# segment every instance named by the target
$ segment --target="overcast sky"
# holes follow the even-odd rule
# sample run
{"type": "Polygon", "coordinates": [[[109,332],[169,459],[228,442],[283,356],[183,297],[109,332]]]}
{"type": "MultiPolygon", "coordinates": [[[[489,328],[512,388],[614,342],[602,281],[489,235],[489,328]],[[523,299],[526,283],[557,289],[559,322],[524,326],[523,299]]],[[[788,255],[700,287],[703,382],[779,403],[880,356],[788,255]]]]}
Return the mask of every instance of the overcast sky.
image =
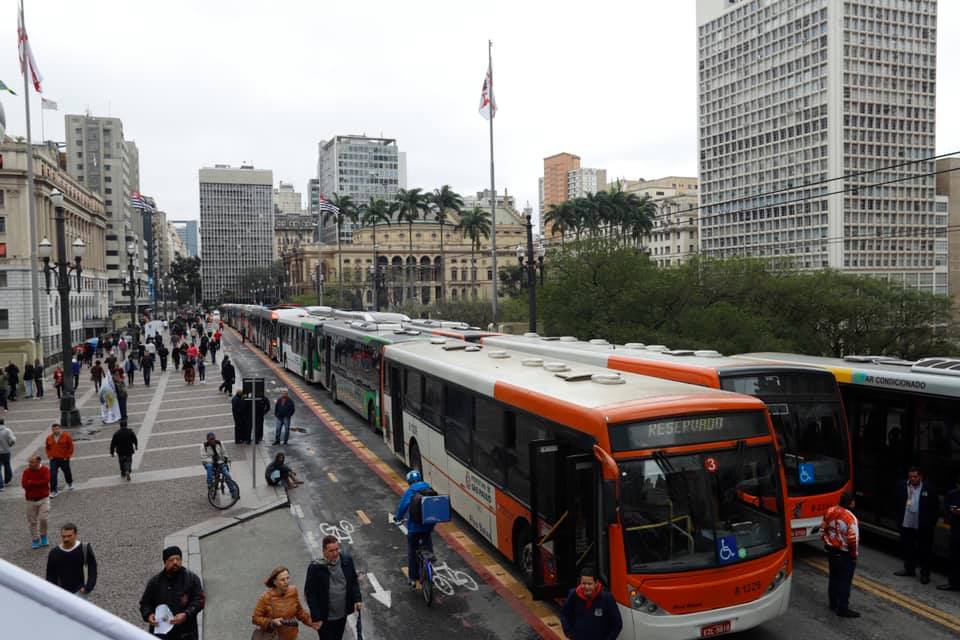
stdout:
{"type": "MultiPolygon", "coordinates": [[[[125,135],[139,145],[141,190],[155,197],[171,219],[199,217],[197,169],[217,163],[249,164],[274,170],[274,182],[291,182],[306,196],[308,178],[315,177],[318,141],[340,133],[392,137],[407,154],[408,186],[429,189],[446,183],[465,195],[489,187],[488,129],[476,110],[487,63],[487,40],[492,38],[498,115],[495,120],[496,185],[535,207],[543,157],[563,151],[580,154],[584,166],[608,169],[608,177],[651,178],[674,174],[696,176],[696,26],[693,0],[651,0],[614,2],[489,0],[484,2],[281,0],[132,1],[128,0],[26,0],[27,28],[44,81],[44,96],[59,103],[60,112],[44,111],[46,138],[63,140],[64,114],[84,112],[123,119],[125,135]]],[[[960,90],[951,72],[960,60],[960,0],[939,2],[938,153],[960,149],[960,90]]],[[[14,0],[3,0],[6,34],[0,45],[0,78],[18,92],[18,97],[2,94],[9,136],[25,134],[21,79],[17,62],[14,0]]],[[[39,97],[32,112],[34,139],[40,139],[39,97]]]]}

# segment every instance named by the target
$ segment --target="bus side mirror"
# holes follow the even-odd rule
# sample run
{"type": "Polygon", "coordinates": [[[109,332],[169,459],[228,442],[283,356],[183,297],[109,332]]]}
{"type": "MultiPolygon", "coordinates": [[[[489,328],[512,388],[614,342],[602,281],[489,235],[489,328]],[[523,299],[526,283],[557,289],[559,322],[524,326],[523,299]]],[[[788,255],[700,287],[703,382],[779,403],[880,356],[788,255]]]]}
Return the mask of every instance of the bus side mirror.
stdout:
{"type": "Polygon", "coordinates": [[[604,480],[602,484],[602,513],[604,524],[608,526],[616,524],[618,520],[617,513],[617,482],[614,480],[604,480]]]}

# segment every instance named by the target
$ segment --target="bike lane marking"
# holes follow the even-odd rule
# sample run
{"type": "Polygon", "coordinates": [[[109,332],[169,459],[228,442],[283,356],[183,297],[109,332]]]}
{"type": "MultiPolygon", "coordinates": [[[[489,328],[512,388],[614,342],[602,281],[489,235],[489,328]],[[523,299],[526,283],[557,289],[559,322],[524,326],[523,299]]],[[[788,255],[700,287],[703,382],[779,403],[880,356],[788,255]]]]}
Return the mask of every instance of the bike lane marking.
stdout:
{"type": "MultiPolygon", "coordinates": [[[[532,600],[528,590],[500,566],[496,559],[473,541],[454,523],[447,523],[434,529],[454,551],[492,588],[543,638],[551,640],[564,640],[559,619],[555,613],[543,603],[532,600]],[[492,571],[487,567],[498,567],[500,571],[492,571]]],[[[391,467],[374,453],[319,404],[300,384],[260,351],[247,348],[254,355],[274,373],[321,421],[345,446],[397,494],[401,496],[405,489],[401,476],[391,467]]],[[[230,331],[237,333],[231,326],[230,331]]]]}

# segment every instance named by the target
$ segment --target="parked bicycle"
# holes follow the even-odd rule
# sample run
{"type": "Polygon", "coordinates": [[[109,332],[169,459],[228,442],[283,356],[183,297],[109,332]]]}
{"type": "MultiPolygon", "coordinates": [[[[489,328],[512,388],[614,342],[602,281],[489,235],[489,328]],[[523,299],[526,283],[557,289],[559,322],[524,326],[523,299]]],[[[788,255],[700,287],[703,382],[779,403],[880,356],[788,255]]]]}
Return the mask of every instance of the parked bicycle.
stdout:
{"type": "Polygon", "coordinates": [[[240,492],[238,484],[228,475],[223,470],[229,471],[229,459],[222,462],[215,462],[213,465],[213,480],[208,489],[208,500],[213,507],[220,510],[224,510],[233,506],[240,499],[240,492]]]}

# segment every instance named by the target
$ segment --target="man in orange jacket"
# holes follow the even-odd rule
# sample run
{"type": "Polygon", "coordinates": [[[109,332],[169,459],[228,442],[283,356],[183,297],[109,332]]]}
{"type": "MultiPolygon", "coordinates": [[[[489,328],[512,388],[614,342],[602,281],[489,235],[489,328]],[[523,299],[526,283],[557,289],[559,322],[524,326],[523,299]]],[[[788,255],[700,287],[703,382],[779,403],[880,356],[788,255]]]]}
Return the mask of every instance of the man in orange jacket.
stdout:
{"type": "Polygon", "coordinates": [[[73,490],[73,480],[70,461],[74,453],[74,443],[69,433],[63,431],[58,423],[54,423],[51,428],[51,433],[46,439],[45,448],[46,454],[50,462],[50,497],[55,497],[59,494],[57,490],[58,484],[59,469],[63,470],[68,490],[73,490]]]}
{"type": "Polygon", "coordinates": [[[846,618],[859,618],[861,614],[849,608],[849,600],[852,582],[859,553],[859,523],[852,511],[856,505],[854,496],[848,492],[841,495],[838,505],[831,507],[826,513],[821,525],[821,538],[828,556],[829,572],[828,595],[830,608],[839,616],[846,618]]]}

